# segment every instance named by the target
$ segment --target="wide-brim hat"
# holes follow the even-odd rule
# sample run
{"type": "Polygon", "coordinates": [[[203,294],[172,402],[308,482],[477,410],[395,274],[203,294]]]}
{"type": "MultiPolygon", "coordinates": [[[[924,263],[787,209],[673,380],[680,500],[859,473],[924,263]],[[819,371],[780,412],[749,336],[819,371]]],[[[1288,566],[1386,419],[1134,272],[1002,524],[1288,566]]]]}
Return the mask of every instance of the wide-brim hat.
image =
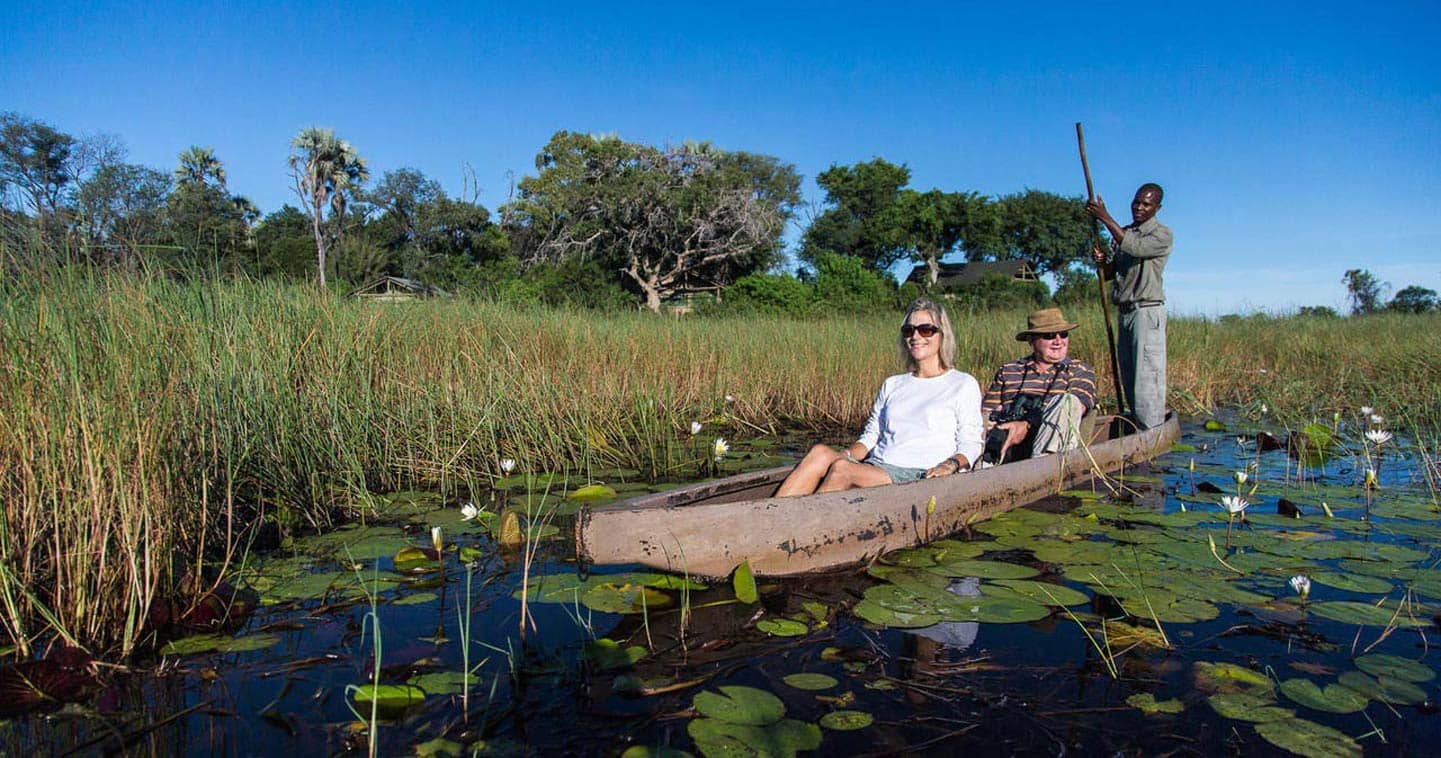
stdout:
{"type": "Polygon", "coordinates": [[[1077,325],[1066,320],[1059,308],[1048,308],[1032,312],[1027,318],[1027,328],[1016,335],[1016,341],[1028,341],[1033,334],[1067,331],[1075,329],[1077,325]]]}

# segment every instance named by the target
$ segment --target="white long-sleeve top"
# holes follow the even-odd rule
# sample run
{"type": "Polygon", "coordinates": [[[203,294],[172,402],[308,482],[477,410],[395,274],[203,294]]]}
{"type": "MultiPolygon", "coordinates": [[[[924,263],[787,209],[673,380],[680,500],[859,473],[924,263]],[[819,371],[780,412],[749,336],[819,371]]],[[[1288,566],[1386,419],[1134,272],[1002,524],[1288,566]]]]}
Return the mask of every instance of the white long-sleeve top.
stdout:
{"type": "Polygon", "coordinates": [[[973,465],[979,458],[983,449],[982,435],[981,394],[978,382],[969,374],[952,369],[937,377],[920,378],[908,373],[888,377],[880,389],[868,421],[859,441],[870,451],[870,458],[892,465],[910,468],[931,468],[949,456],[962,453],[973,465]]]}

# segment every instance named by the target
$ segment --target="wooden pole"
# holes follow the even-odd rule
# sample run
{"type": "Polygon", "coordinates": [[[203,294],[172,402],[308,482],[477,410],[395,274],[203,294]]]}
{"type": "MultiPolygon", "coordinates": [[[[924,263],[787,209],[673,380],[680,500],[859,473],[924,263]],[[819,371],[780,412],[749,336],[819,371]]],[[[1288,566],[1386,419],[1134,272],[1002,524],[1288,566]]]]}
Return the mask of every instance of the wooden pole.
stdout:
{"type": "MultiPolygon", "coordinates": [[[[1110,314],[1109,297],[1101,264],[1096,263],[1103,318],[1105,324],[1111,365],[1118,404],[1119,413],[1124,414],[1129,408],[1119,367],[1115,336],[1110,314]]],[[[1095,199],[1091,174],[1089,169],[1081,123],[1077,122],[1075,126],[1081,162],[1085,179],[1088,203],[1095,199]]],[[[1102,245],[1099,220],[1092,217],[1092,236],[1094,245],[1100,249],[1102,245]]]]}

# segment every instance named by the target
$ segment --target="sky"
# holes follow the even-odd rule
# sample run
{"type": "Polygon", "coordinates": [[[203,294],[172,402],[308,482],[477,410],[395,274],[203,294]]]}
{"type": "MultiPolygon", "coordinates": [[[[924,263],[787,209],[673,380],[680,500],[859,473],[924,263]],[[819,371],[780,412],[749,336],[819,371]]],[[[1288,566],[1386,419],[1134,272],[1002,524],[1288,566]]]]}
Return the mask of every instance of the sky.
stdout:
{"type": "Polygon", "coordinates": [[[291,138],[305,126],[331,127],[368,159],[373,177],[404,166],[419,169],[457,196],[477,189],[479,202],[493,210],[507,200],[513,180],[535,173],[534,156],[557,130],[608,134],[655,146],[707,139],[720,148],[771,154],[798,168],[807,203],[788,239],[825,206],[814,177],[830,167],[881,158],[910,167],[913,188],[1005,195],[1029,188],[1084,196],[1074,125],[1082,122],[1095,186],[1123,224],[1136,186],[1154,180],[1167,189],[1160,216],[1177,240],[1164,278],[1172,314],[1284,313],[1309,304],[1347,310],[1344,271],[1365,267],[1394,290],[1413,284],[1441,291],[1441,18],[1436,2],[1107,3],[833,2],[632,3],[628,2],[278,3],[0,2],[0,111],[15,111],[75,135],[114,134],[128,147],[128,161],[168,170],[191,144],[212,148],[227,168],[230,188],[269,212],[295,200],[286,162],[291,138]]]}

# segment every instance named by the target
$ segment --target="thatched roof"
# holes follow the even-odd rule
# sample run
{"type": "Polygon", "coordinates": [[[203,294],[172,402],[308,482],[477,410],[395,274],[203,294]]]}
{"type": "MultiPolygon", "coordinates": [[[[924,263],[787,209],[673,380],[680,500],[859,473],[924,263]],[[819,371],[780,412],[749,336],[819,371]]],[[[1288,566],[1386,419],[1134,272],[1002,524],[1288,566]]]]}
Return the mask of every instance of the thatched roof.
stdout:
{"type": "MultiPolygon", "coordinates": [[[[976,283],[987,275],[996,274],[1023,281],[1035,281],[1038,277],[1027,261],[1021,260],[987,261],[963,263],[940,263],[937,286],[944,289],[976,283]]],[[[906,281],[925,285],[929,274],[927,267],[923,264],[913,267],[906,281]]]]}
{"type": "Polygon", "coordinates": [[[388,300],[413,299],[427,297],[449,297],[451,294],[439,288],[406,278],[387,276],[382,276],[351,291],[347,297],[388,300]]]}

